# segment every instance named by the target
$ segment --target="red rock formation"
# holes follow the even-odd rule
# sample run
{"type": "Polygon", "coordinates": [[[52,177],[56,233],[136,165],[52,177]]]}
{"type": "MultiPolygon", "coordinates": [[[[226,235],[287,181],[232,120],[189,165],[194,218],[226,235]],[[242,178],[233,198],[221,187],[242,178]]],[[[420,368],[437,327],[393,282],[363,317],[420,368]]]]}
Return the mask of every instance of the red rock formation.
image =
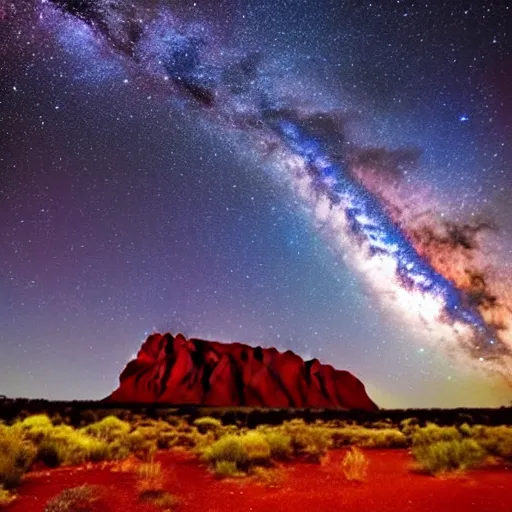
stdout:
{"type": "Polygon", "coordinates": [[[251,347],[240,343],[224,343],[193,339],[187,340],[179,333],[175,338],[170,334],[152,334],[143,344],[135,360],[130,361],[120,376],[120,386],[105,400],[120,402],[131,402],[208,405],[213,406],[313,407],[376,410],[376,406],[367,395],[363,384],[349,372],[336,370],[332,366],[322,364],[316,359],[304,362],[299,356],[290,351],[280,353],[274,348],[251,347]]]}

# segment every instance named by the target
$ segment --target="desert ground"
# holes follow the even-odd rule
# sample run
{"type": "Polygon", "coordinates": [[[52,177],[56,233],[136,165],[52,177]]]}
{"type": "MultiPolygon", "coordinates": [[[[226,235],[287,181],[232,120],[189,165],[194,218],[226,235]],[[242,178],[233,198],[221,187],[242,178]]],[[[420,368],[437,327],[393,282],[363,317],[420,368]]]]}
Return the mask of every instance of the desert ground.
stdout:
{"type": "MultiPolygon", "coordinates": [[[[403,449],[383,450],[370,450],[365,451],[369,463],[367,475],[363,482],[347,481],[341,469],[341,462],[347,450],[329,451],[327,460],[319,464],[303,462],[283,463],[265,483],[255,478],[239,478],[217,479],[193,454],[177,451],[157,453],[155,461],[161,465],[162,488],[176,497],[176,503],[171,510],[197,512],[245,511],[260,512],[322,511],[326,512],[403,511],[426,512],[483,511],[512,512],[512,467],[504,464],[497,467],[474,471],[454,476],[435,477],[412,471],[413,461],[408,451],[403,449]]],[[[29,474],[19,489],[19,498],[7,509],[12,512],[41,512],[50,500],[66,489],[84,485],[92,485],[99,499],[81,510],[118,512],[162,510],[157,505],[141,502],[138,496],[140,483],[136,473],[128,470],[120,471],[116,464],[91,464],[70,468],[43,469],[29,474]]]]}
{"type": "Polygon", "coordinates": [[[73,420],[60,414],[24,414],[0,424],[0,507],[10,512],[64,512],[199,511],[203,512],[238,511],[372,511],[475,511],[512,512],[512,427],[505,423],[502,409],[491,415],[452,413],[453,424],[437,424],[424,418],[411,417],[398,421],[383,417],[362,423],[346,419],[317,419],[308,422],[301,418],[286,419],[276,424],[263,423],[251,426],[243,422],[227,423],[218,418],[167,415],[157,418],[125,410],[116,411],[123,419],[105,410],[84,410],[73,420]],[[486,418],[490,424],[479,423],[486,418]]]}

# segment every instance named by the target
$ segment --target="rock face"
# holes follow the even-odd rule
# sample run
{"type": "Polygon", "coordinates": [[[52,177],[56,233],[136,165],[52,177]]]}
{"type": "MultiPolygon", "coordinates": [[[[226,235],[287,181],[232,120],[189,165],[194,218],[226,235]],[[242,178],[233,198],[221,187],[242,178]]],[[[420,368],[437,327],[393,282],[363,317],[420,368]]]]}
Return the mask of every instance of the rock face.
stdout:
{"type": "Polygon", "coordinates": [[[291,351],[279,352],[274,348],[253,347],[239,343],[224,343],[193,339],[187,340],[181,333],[174,337],[170,334],[152,334],[143,344],[136,359],[129,362],[120,377],[120,386],[108,397],[106,401],[205,405],[216,406],[307,407],[376,410],[376,406],[368,396],[361,381],[348,372],[336,370],[331,366],[322,364],[316,359],[305,361],[291,351]]]}

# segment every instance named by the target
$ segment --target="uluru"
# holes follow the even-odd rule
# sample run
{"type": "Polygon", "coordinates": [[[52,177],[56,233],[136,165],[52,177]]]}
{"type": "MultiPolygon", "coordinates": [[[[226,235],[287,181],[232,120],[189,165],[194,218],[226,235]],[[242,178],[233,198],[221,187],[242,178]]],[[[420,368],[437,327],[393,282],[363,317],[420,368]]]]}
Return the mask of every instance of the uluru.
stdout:
{"type": "Polygon", "coordinates": [[[181,334],[175,335],[154,333],[142,345],[135,359],[129,362],[121,374],[119,387],[104,400],[112,402],[164,403],[168,404],[218,406],[293,407],[376,410],[377,406],[369,397],[362,382],[349,372],[338,370],[327,364],[322,364],[316,359],[305,361],[292,351],[280,352],[275,348],[254,347],[241,343],[226,343],[196,339],[187,339],[181,334]]]}

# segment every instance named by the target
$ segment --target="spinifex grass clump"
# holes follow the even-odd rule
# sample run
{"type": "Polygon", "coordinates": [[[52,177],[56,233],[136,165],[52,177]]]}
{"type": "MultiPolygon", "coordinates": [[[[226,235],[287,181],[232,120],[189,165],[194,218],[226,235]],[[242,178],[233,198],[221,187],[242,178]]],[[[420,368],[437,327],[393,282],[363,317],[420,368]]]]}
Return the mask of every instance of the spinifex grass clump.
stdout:
{"type": "Polygon", "coordinates": [[[226,478],[240,475],[244,475],[239,470],[236,463],[231,461],[225,460],[217,460],[213,468],[215,475],[221,478],[226,478]]]}
{"type": "Polygon", "coordinates": [[[466,431],[469,431],[469,436],[480,444],[480,446],[490,454],[494,456],[503,458],[508,460],[512,460],[512,427],[506,426],[497,426],[493,427],[478,425],[472,427],[466,426],[466,431]]]}
{"type": "Polygon", "coordinates": [[[222,424],[221,420],[214,418],[206,416],[206,417],[199,418],[194,421],[194,425],[196,426],[200,434],[205,434],[209,432],[216,434],[222,429],[222,424]]]}
{"type": "Polygon", "coordinates": [[[139,492],[139,500],[143,502],[148,502],[152,504],[156,507],[163,510],[171,512],[179,503],[179,499],[170,493],[164,490],[160,489],[147,489],[139,492]]]}
{"type": "Polygon", "coordinates": [[[50,467],[55,467],[61,465],[77,465],[88,461],[97,462],[108,459],[115,458],[115,453],[112,446],[106,441],[92,437],[79,430],[76,430],[69,426],[61,425],[48,431],[38,445],[38,450],[37,459],[43,462],[50,467]]]}
{"type": "Polygon", "coordinates": [[[272,459],[277,460],[286,460],[292,455],[292,438],[281,429],[277,428],[271,428],[267,430],[262,430],[266,441],[270,449],[272,459]]]}
{"type": "Polygon", "coordinates": [[[265,465],[270,461],[271,455],[271,449],[264,435],[257,431],[250,431],[241,437],[243,447],[247,455],[247,458],[249,465],[265,465]]]}
{"type": "Polygon", "coordinates": [[[121,420],[114,416],[107,416],[100,421],[84,427],[83,431],[88,435],[107,442],[112,443],[116,441],[123,440],[126,438],[132,429],[130,424],[121,420]]]}
{"type": "Polygon", "coordinates": [[[448,472],[463,471],[474,468],[481,464],[485,458],[486,453],[476,441],[472,439],[461,439],[463,440],[437,441],[430,444],[422,444],[413,446],[413,454],[420,465],[420,468],[426,472],[434,475],[448,472]]]}
{"type": "Polygon", "coordinates": [[[396,428],[368,428],[355,425],[352,425],[334,429],[331,432],[331,436],[334,447],[339,447],[353,445],[368,448],[399,448],[407,446],[408,442],[406,436],[396,428]]]}
{"type": "Polygon", "coordinates": [[[456,441],[462,439],[463,435],[457,427],[453,426],[439,426],[430,422],[425,427],[416,429],[412,435],[412,445],[420,445],[431,444],[440,441],[456,441]]]}
{"type": "Polygon", "coordinates": [[[302,420],[292,420],[283,424],[282,431],[291,438],[291,445],[295,455],[305,455],[309,460],[318,461],[325,455],[332,444],[331,434],[330,430],[321,423],[316,423],[312,425],[308,425],[302,420]]]}
{"type": "Polygon", "coordinates": [[[11,426],[11,428],[0,425],[0,489],[8,490],[13,489],[18,486],[24,473],[29,469],[36,455],[37,451],[33,444],[23,439],[20,435],[19,431],[15,431],[11,426]]]}
{"type": "Polygon", "coordinates": [[[216,466],[220,462],[225,462],[230,463],[235,466],[237,471],[242,471],[246,470],[249,464],[249,458],[241,436],[235,435],[227,435],[214,442],[211,446],[205,450],[204,455],[205,459],[215,468],[217,467],[223,471],[227,469],[228,465],[222,466],[216,466]]]}
{"type": "Polygon", "coordinates": [[[351,447],[345,455],[342,461],[342,468],[346,479],[350,481],[363,481],[366,479],[367,471],[369,463],[367,458],[361,450],[355,447],[351,447]]]}

